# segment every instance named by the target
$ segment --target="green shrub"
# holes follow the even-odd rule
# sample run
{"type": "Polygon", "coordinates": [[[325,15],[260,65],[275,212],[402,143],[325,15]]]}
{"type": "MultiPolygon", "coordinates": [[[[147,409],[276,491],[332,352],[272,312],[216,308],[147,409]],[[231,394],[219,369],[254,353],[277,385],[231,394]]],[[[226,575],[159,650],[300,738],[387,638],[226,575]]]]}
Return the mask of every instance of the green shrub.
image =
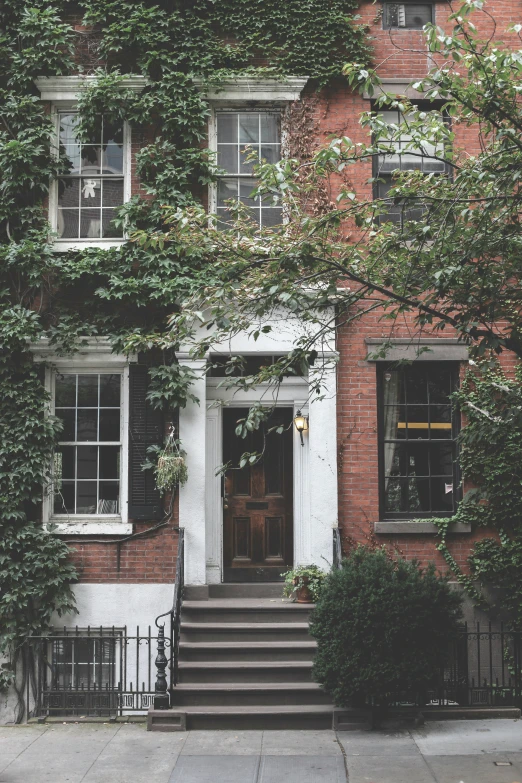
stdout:
{"type": "Polygon", "coordinates": [[[327,577],[312,617],[311,632],[319,644],[312,675],[333,698],[337,706],[345,707],[365,701],[375,705],[386,705],[393,693],[402,690],[419,692],[428,687],[443,665],[451,642],[455,637],[461,615],[461,595],[450,588],[447,578],[437,574],[432,563],[425,569],[420,568],[417,561],[392,560],[383,549],[373,550],[360,545],[342,564],[342,568],[333,572],[327,577]]]}

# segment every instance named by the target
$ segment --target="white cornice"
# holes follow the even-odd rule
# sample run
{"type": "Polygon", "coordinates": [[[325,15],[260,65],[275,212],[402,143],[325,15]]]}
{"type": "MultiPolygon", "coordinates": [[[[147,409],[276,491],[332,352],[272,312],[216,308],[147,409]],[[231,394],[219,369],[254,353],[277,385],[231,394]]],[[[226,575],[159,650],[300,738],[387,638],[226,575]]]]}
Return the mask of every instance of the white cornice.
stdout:
{"type": "Polygon", "coordinates": [[[56,346],[52,344],[49,339],[43,337],[36,343],[31,343],[30,348],[36,362],[43,361],[49,361],[53,364],[60,365],[82,365],[87,366],[91,364],[97,365],[101,363],[105,364],[124,366],[130,362],[137,361],[137,355],[128,355],[113,353],[111,341],[108,337],[90,337],[82,338],[83,344],[75,354],[61,356],[56,353],[56,346]]]}
{"type": "MultiPolygon", "coordinates": [[[[86,76],[75,75],[77,76],[65,76],[39,77],[35,80],[35,84],[40,93],[41,99],[47,101],[75,101],[81,91],[91,84],[95,82],[97,77],[92,75],[86,76]]],[[[141,92],[148,83],[146,77],[139,75],[129,75],[122,79],[119,85],[123,88],[132,90],[137,93],[141,92]]]]}
{"type": "Polygon", "coordinates": [[[307,82],[309,77],[288,77],[282,80],[259,77],[243,76],[213,84],[199,79],[194,79],[194,84],[204,95],[207,100],[213,103],[222,104],[253,102],[284,103],[299,100],[302,91],[307,82]]]}
{"type": "Polygon", "coordinates": [[[421,76],[417,77],[385,78],[381,84],[375,88],[373,95],[371,95],[365,90],[362,96],[366,99],[375,99],[386,93],[394,96],[405,97],[411,100],[419,100],[423,98],[425,94],[424,92],[414,89],[412,85],[421,81],[426,77],[421,76]]]}

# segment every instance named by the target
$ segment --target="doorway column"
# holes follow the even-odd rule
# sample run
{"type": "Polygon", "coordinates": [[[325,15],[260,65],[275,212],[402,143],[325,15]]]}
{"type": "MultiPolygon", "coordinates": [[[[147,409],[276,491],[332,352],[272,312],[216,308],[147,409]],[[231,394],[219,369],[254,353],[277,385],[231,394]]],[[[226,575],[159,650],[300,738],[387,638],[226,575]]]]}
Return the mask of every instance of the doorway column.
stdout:
{"type": "Polygon", "coordinates": [[[190,388],[190,392],[195,395],[199,403],[188,400],[185,408],[179,410],[179,433],[182,447],[186,453],[188,476],[187,482],[179,491],[179,525],[185,528],[185,583],[191,585],[206,584],[205,523],[206,442],[206,360],[194,360],[187,354],[177,353],[179,363],[191,369],[196,377],[190,388]]]}
{"type": "Polygon", "coordinates": [[[325,355],[324,362],[319,361],[317,369],[310,368],[310,385],[313,386],[315,381],[320,383],[323,399],[314,402],[312,394],[309,409],[309,478],[310,500],[310,561],[324,569],[331,567],[333,552],[333,535],[332,530],[338,523],[337,433],[336,418],[336,367],[335,354],[330,361],[325,355]]]}

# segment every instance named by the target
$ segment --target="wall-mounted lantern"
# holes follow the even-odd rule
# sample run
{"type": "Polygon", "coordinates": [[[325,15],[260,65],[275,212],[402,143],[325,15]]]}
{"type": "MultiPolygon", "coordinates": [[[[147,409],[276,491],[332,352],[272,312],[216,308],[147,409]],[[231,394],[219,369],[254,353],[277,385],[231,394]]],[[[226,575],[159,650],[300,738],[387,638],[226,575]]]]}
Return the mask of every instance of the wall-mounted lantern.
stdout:
{"type": "Polygon", "coordinates": [[[304,446],[303,433],[308,430],[309,426],[308,421],[308,417],[303,415],[299,409],[294,418],[294,424],[298,433],[300,434],[301,445],[304,446]]]}

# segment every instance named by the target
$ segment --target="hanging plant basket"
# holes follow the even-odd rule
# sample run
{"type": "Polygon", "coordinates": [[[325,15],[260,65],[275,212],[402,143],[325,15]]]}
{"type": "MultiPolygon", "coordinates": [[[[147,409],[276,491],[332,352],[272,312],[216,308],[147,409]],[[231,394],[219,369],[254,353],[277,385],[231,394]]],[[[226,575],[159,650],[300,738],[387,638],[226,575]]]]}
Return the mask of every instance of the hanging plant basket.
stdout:
{"type": "Polygon", "coordinates": [[[156,487],[162,493],[173,491],[177,485],[182,486],[186,483],[188,477],[188,472],[185,457],[185,453],[180,447],[179,441],[174,438],[171,431],[167,440],[165,447],[159,454],[155,472],[156,487]]]}

